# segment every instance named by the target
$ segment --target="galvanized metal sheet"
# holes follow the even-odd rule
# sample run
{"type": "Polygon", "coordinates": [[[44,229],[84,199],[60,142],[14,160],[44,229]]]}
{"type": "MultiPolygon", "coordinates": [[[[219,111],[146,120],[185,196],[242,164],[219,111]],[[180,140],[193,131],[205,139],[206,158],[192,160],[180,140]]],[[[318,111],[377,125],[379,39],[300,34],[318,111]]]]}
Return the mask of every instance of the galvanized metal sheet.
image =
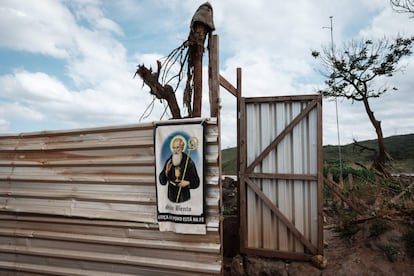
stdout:
{"type": "Polygon", "coordinates": [[[216,120],[207,120],[206,177],[207,235],[185,235],[168,232],[159,232],[156,217],[155,171],[154,166],[153,124],[146,124],[61,131],[52,131],[0,136],[0,271],[19,271],[23,273],[74,275],[100,275],[108,273],[112,275],[209,275],[220,274],[222,265],[220,229],[220,171],[218,166],[219,134],[216,120]]]}
{"type": "MultiPolygon", "coordinates": [[[[251,172],[244,171],[244,177],[251,179],[285,217],[290,221],[303,237],[319,250],[321,235],[320,218],[318,214],[321,199],[318,183],[318,171],[321,157],[318,150],[321,132],[317,105],[314,106],[261,160],[253,167],[251,172]]],[[[245,129],[246,169],[260,157],[282,133],[308,106],[311,101],[318,100],[317,96],[307,96],[303,97],[290,97],[286,99],[270,98],[245,98],[245,129]]],[[[309,254],[309,249],[293,234],[291,230],[256,193],[254,189],[246,185],[246,239],[245,248],[250,249],[257,249],[264,250],[290,253],[309,254]]]]}

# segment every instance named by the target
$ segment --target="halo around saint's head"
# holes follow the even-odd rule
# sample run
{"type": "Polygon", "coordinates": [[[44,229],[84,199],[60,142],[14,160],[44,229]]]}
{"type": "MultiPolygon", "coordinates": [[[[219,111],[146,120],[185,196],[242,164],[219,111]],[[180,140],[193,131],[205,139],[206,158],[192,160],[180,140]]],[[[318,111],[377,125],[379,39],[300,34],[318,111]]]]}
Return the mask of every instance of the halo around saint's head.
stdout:
{"type": "Polygon", "coordinates": [[[173,142],[178,138],[179,138],[183,141],[184,145],[183,148],[183,152],[185,151],[187,146],[187,142],[185,138],[183,137],[185,136],[180,135],[176,135],[171,139],[170,144],[170,149],[172,153],[173,151],[173,142]]]}

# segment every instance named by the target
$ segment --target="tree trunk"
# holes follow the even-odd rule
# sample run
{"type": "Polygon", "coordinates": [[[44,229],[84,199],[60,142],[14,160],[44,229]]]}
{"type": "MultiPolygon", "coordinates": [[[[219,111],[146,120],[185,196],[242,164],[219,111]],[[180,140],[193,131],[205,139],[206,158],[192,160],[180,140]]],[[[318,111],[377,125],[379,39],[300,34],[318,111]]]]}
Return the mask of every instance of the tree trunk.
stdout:
{"type": "Polygon", "coordinates": [[[385,177],[389,177],[389,174],[386,169],[385,165],[386,161],[386,152],[385,148],[384,139],[381,126],[381,121],[376,120],[374,113],[371,109],[367,97],[363,97],[363,101],[365,109],[371,122],[375,129],[377,135],[378,147],[378,152],[375,158],[375,167],[379,172],[383,173],[385,177]]]}
{"type": "Polygon", "coordinates": [[[159,73],[161,66],[160,61],[157,62],[158,68],[157,72],[152,72],[151,68],[149,69],[142,65],[138,65],[138,68],[135,74],[139,75],[143,79],[144,83],[150,87],[150,93],[155,96],[159,99],[165,99],[167,102],[171,112],[174,119],[178,119],[181,118],[180,109],[177,102],[174,91],[170,85],[166,85],[164,86],[158,81],[159,73]]]}

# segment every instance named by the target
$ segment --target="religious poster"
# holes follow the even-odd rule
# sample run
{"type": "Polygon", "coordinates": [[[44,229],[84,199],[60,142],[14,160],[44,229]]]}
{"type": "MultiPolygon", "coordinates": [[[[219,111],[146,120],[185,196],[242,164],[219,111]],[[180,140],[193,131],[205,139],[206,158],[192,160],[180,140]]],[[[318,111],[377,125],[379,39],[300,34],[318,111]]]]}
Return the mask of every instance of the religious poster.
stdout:
{"type": "Polygon", "coordinates": [[[204,128],[202,122],[190,123],[157,125],[155,132],[156,185],[157,189],[157,215],[160,231],[172,231],[177,233],[194,234],[206,234],[205,210],[204,189],[204,179],[203,160],[204,128]]]}

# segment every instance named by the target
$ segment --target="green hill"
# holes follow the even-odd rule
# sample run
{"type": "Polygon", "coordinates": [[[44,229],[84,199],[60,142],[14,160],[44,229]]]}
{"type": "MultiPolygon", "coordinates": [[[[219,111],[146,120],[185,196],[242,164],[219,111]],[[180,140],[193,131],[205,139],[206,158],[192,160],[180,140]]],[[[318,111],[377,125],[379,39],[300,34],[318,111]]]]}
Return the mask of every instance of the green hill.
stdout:
{"type": "Polygon", "coordinates": [[[230,148],[223,150],[222,151],[222,173],[225,175],[235,175],[237,170],[237,154],[236,147],[232,147],[234,148],[230,148]]]}
{"type": "MultiPolygon", "coordinates": [[[[388,154],[392,160],[391,165],[396,172],[414,172],[414,134],[408,134],[406,135],[402,135],[392,136],[385,138],[385,145],[388,154]]],[[[344,164],[352,164],[356,163],[367,164],[372,160],[372,152],[367,150],[361,151],[362,150],[353,143],[341,146],[341,155],[344,164]]],[[[237,157],[236,148],[229,148],[222,151],[222,164],[223,174],[236,174],[236,159],[237,157]]],[[[331,161],[338,160],[338,146],[327,145],[323,147],[324,157],[324,161],[331,161]]],[[[372,140],[358,141],[361,146],[372,148],[377,148],[377,139],[372,140]]]]}
{"type": "MultiPolygon", "coordinates": [[[[387,152],[393,160],[397,160],[414,159],[414,134],[409,134],[407,135],[390,136],[384,139],[385,145],[387,152]]],[[[347,145],[341,146],[341,152],[343,159],[358,161],[366,161],[371,160],[372,152],[368,151],[362,151],[352,143],[347,145]]],[[[328,145],[324,147],[324,159],[334,159],[338,158],[338,147],[336,146],[328,145]]],[[[377,139],[373,140],[369,140],[358,142],[361,146],[377,149],[377,139]]]]}

